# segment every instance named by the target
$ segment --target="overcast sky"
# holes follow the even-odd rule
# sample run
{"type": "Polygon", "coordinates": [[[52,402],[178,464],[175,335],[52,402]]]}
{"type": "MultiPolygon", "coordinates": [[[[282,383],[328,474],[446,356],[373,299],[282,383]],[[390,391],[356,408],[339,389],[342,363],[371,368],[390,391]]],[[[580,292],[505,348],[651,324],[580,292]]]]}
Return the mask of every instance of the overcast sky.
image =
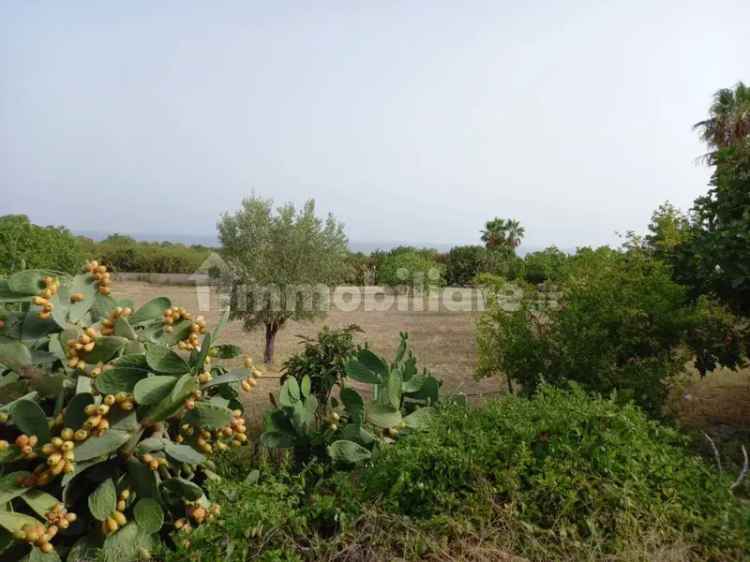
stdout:
{"type": "Polygon", "coordinates": [[[40,224],[64,224],[74,229],[138,233],[214,235],[217,218],[253,192],[282,202],[315,199],[321,212],[332,211],[345,225],[351,241],[477,242],[482,224],[492,216],[515,217],[526,226],[528,247],[556,244],[562,247],[617,242],[614,231],[643,230],[653,209],[666,199],[685,209],[706,187],[709,171],[694,161],[704,149],[690,125],[705,116],[713,91],[750,78],[750,1],[643,0],[574,2],[376,1],[365,2],[73,1],[4,0],[0,6],[0,213],[24,213],[40,224]]]}

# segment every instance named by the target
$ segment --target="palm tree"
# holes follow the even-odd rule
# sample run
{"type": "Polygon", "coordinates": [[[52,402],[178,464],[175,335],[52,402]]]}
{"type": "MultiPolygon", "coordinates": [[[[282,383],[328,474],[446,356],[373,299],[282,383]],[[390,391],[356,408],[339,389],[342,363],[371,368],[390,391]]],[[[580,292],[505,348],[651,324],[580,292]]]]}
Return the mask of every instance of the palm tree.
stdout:
{"type": "Polygon", "coordinates": [[[750,138],[750,88],[742,82],[738,82],[733,89],[729,88],[720,89],[714,95],[714,99],[709,111],[709,118],[695,124],[694,129],[700,130],[701,137],[712,150],[704,156],[711,162],[719,150],[731,147],[740,147],[748,142],[750,138]]]}
{"type": "Polygon", "coordinates": [[[506,249],[512,252],[519,245],[526,231],[517,220],[511,219],[502,219],[496,217],[486,223],[485,228],[482,232],[481,239],[489,250],[506,249]]]}

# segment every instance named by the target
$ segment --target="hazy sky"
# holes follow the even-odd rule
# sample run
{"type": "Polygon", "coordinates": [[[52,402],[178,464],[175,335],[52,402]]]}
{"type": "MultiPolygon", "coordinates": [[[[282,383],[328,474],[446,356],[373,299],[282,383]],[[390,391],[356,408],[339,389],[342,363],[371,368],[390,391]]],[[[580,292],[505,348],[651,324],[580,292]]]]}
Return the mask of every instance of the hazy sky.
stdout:
{"type": "Polygon", "coordinates": [[[476,242],[483,223],[494,215],[517,217],[526,227],[529,246],[615,243],[614,231],[643,230],[653,209],[665,199],[685,208],[705,189],[709,171],[694,161],[703,149],[690,125],[704,116],[714,90],[750,78],[750,1],[658,0],[539,2],[340,1],[290,2],[4,0],[0,4],[0,213],[26,213],[37,223],[64,224],[74,229],[214,235],[216,219],[252,192],[283,202],[316,198],[320,212],[334,211],[354,241],[476,242]]]}

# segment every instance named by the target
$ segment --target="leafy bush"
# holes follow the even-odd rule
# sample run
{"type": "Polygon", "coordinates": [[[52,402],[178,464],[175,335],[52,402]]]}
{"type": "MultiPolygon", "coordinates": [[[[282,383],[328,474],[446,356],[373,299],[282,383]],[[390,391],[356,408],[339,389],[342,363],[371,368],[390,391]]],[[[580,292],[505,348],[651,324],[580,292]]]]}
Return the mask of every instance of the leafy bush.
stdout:
{"type": "Polygon", "coordinates": [[[391,511],[417,517],[434,517],[444,513],[458,514],[474,509],[478,518],[486,518],[496,504],[506,519],[521,521],[527,535],[525,545],[533,544],[531,537],[559,546],[572,557],[595,552],[617,554],[634,533],[646,536],[655,531],[663,541],[686,541],[697,550],[696,560],[740,560],[749,542],[740,505],[729,491],[730,481],[689,453],[680,434],[646,418],[636,407],[590,397],[578,388],[566,391],[543,385],[531,399],[512,396],[474,409],[459,404],[444,408],[426,432],[405,439],[384,451],[372,466],[360,474],[364,495],[371,501],[379,497],[391,511]]]}
{"type": "Polygon", "coordinates": [[[215,476],[210,455],[233,446],[240,447],[247,439],[237,386],[254,386],[257,372],[247,360],[244,368],[228,371],[214,361],[238,356],[237,347],[215,345],[220,327],[209,333],[204,319],[172,305],[167,297],[156,298],[134,311],[132,301],[112,299],[109,271],[93,261],[82,275],[64,276],[37,270],[19,271],[0,283],[0,295],[15,307],[0,311],[0,386],[3,390],[3,403],[0,407],[0,461],[4,474],[0,488],[0,502],[14,508],[0,511],[1,549],[14,560],[30,549],[33,561],[58,551],[77,561],[92,549],[103,548],[106,560],[130,560],[153,547],[159,536],[174,527],[199,524],[212,517],[215,511],[201,485],[215,476]]]}
{"type": "Polygon", "coordinates": [[[100,242],[90,241],[88,250],[89,256],[98,256],[100,261],[114,271],[123,272],[166,273],[195,273],[210,255],[211,249],[204,247],[162,242],[139,242],[127,236],[115,234],[100,242]]]}
{"type": "Polygon", "coordinates": [[[435,258],[427,255],[423,252],[413,251],[404,251],[390,254],[386,256],[377,272],[378,283],[398,289],[405,288],[411,291],[424,291],[445,285],[445,269],[443,265],[438,263],[435,258]]]}
{"type": "Polygon", "coordinates": [[[567,255],[554,246],[541,251],[528,253],[524,258],[524,277],[527,282],[537,284],[547,281],[559,281],[563,275],[563,269],[567,259],[567,255]]]}
{"type": "Polygon", "coordinates": [[[725,149],[716,154],[716,167],[711,182],[712,187],[706,195],[697,199],[693,209],[694,222],[690,237],[677,250],[675,269],[677,277],[683,279],[699,293],[710,292],[719,297],[737,312],[745,316],[750,316],[750,272],[746,266],[750,261],[750,177],[750,149],[744,152],[733,149],[725,149]]]}
{"type": "Polygon", "coordinates": [[[652,415],[661,416],[669,378],[679,372],[692,355],[700,372],[704,374],[718,365],[734,368],[742,366],[746,355],[746,335],[739,320],[726,309],[706,298],[693,305],[686,289],[672,281],[669,266],[639,251],[620,252],[606,249],[580,251],[565,266],[559,294],[527,288],[517,306],[511,307],[496,295],[479,321],[477,335],[479,354],[478,376],[483,377],[502,374],[521,385],[526,393],[532,393],[542,381],[558,385],[570,380],[578,382],[586,389],[605,394],[617,389],[621,400],[634,400],[652,415]]]}
{"type": "Polygon", "coordinates": [[[371,386],[372,399],[367,401],[352,387],[343,385],[344,379],[338,379],[341,389],[339,397],[320,401],[313,389],[311,377],[305,374],[299,383],[295,377],[288,377],[281,388],[278,400],[273,399],[275,409],[267,413],[261,442],[270,449],[293,449],[296,462],[302,464],[314,459],[325,461],[329,460],[346,465],[353,465],[371,458],[381,445],[423,428],[433,411],[432,406],[438,402],[440,383],[426,369],[419,373],[416,366],[416,359],[407,344],[408,335],[402,332],[400,345],[395,358],[391,364],[367,349],[360,349],[345,364],[346,378],[371,386]]]}
{"type": "Polygon", "coordinates": [[[85,260],[85,254],[77,239],[65,227],[43,227],[32,224],[25,215],[7,215],[0,217],[0,273],[8,274],[25,269],[47,269],[69,273],[79,270],[85,260]]]}
{"type": "Polygon", "coordinates": [[[335,331],[325,326],[315,339],[299,336],[304,346],[304,350],[290,357],[283,365],[281,382],[284,383],[287,377],[293,376],[300,384],[305,376],[309,376],[311,383],[311,391],[318,401],[324,405],[328,403],[332,390],[336,387],[341,387],[346,376],[345,366],[355,352],[354,334],[363,331],[356,325],[352,325],[335,331]]]}
{"type": "Polygon", "coordinates": [[[565,278],[560,306],[539,310],[535,292],[528,293],[517,310],[509,311],[499,306],[490,306],[481,318],[478,329],[480,364],[479,377],[502,373],[521,384],[527,393],[532,393],[543,380],[557,385],[572,379],[590,390],[607,394],[617,388],[622,398],[634,400],[653,414],[659,414],[666,392],[664,380],[677,372],[687,359],[677,347],[683,340],[686,323],[686,291],[672,281],[668,269],[661,263],[637,254],[622,254],[614,252],[577,257],[578,266],[565,278]]]}
{"type": "Polygon", "coordinates": [[[482,246],[458,246],[451,249],[447,254],[445,263],[446,267],[446,283],[450,286],[466,286],[470,285],[476,276],[482,271],[486,261],[487,250],[482,246]]]}
{"type": "Polygon", "coordinates": [[[346,268],[344,275],[341,281],[343,285],[366,286],[374,284],[375,280],[374,273],[374,266],[372,258],[360,252],[349,252],[345,260],[346,268]]]}

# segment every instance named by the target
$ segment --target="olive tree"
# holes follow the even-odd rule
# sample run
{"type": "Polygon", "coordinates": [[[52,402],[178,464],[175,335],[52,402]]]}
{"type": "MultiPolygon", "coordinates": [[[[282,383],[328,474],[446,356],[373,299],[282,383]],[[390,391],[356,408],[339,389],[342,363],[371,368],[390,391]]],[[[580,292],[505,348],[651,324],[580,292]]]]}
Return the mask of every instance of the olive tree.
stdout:
{"type": "Polygon", "coordinates": [[[273,360],[275,336],[288,320],[309,320],[326,316],[328,290],[337,284],[345,273],[347,249],[347,239],[343,231],[343,226],[330,215],[324,220],[316,216],[314,200],[309,200],[299,211],[290,203],[274,209],[272,200],[252,196],[243,200],[241,209],[233,214],[225,213],[217,224],[222,248],[222,254],[231,270],[232,280],[231,305],[233,318],[242,318],[246,331],[265,326],[265,343],[264,362],[269,363],[273,360]]]}

